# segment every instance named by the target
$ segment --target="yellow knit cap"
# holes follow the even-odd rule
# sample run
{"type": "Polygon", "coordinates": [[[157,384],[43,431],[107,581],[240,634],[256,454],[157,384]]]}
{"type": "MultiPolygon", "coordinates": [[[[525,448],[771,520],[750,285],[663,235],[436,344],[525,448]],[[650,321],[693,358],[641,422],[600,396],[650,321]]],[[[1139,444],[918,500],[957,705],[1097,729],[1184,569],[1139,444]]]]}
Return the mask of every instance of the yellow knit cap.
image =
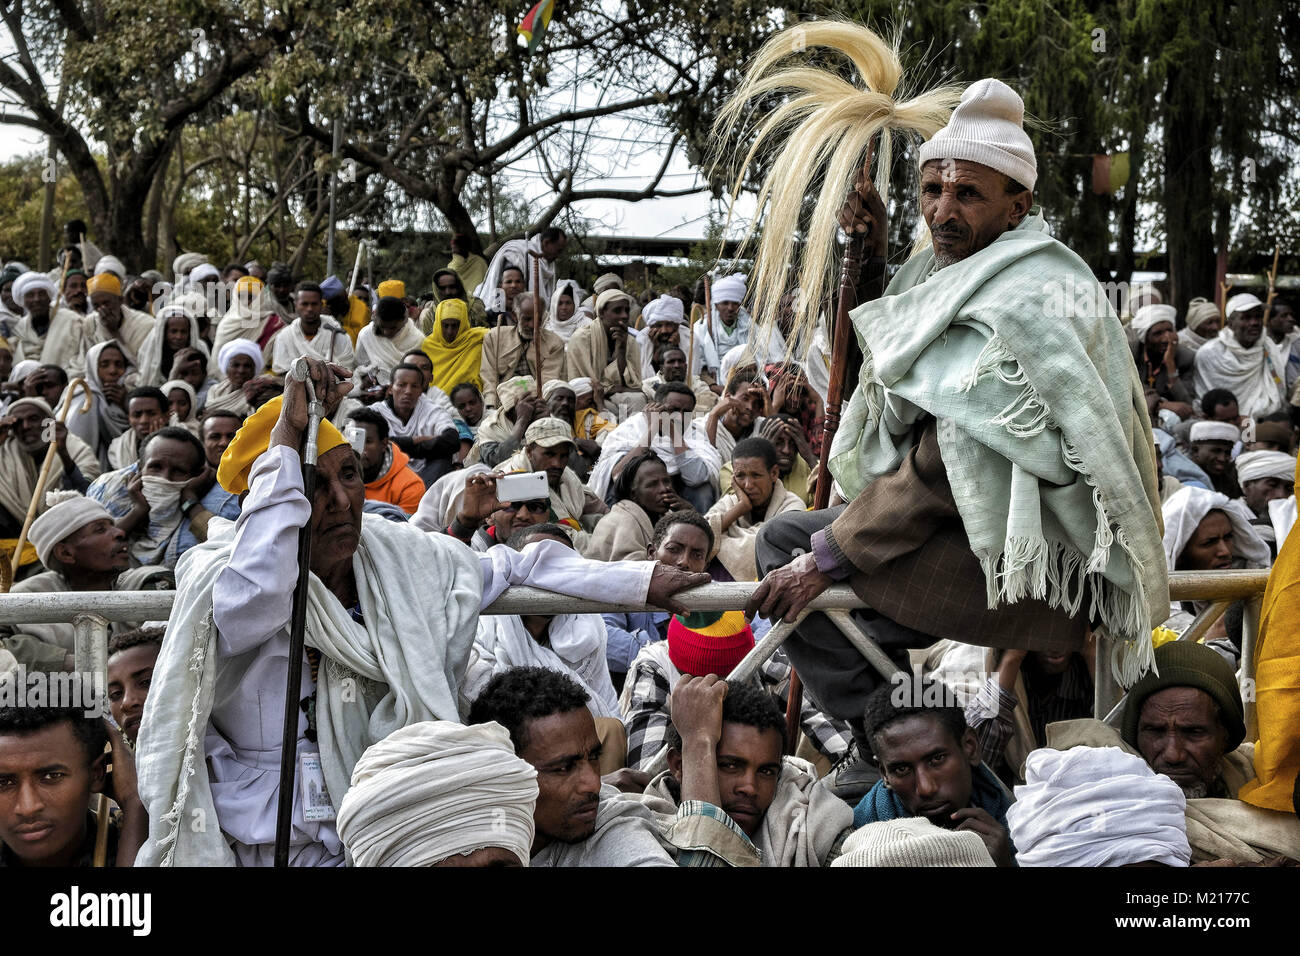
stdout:
{"type": "Polygon", "coordinates": [[[120,281],[114,274],[105,272],[91,277],[87,282],[87,289],[89,293],[104,292],[120,295],[122,290],[120,281]]]}
{"type": "Polygon", "coordinates": [[[403,281],[394,279],[389,279],[380,283],[377,288],[377,293],[379,297],[393,297],[401,299],[405,299],[405,286],[403,281]]]}
{"type": "MultiPolygon", "coordinates": [[[[253,464],[269,447],[271,433],[279,418],[284,396],[277,396],[266,403],[245,420],[223,454],[217,472],[218,483],[229,493],[239,495],[248,489],[248,476],[253,464]]],[[[322,420],[317,444],[321,454],[348,442],[335,426],[327,420],[322,420]]]]}
{"type": "Polygon", "coordinates": [[[264,285],[263,281],[254,276],[246,275],[237,280],[235,287],[236,292],[243,292],[253,294],[260,292],[264,285]]]}

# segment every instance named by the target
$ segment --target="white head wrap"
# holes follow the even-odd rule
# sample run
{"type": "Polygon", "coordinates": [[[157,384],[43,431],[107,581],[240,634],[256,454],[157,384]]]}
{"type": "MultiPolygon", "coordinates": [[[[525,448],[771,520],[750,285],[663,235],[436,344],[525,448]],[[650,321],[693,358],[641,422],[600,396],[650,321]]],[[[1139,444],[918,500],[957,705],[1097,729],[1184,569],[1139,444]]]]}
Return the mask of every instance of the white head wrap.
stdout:
{"type": "Polygon", "coordinates": [[[32,523],[29,533],[29,538],[42,564],[48,566],[54,546],[90,523],[105,518],[111,521],[113,517],[101,503],[76,492],[49,492],[46,497],[48,509],[32,523]]]}
{"type": "Polygon", "coordinates": [[[25,359],[25,360],[15,363],[11,371],[9,381],[12,382],[20,382],[33,372],[37,370],[40,364],[37,360],[31,359],[25,359]]]}
{"type": "Polygon", "coordinates": [[[1277,478],[1285,482],[1294,483],[1296,476],[1296,458],[1283,452],[1262,450],[1242,453],[1235,461],[1239,483],[1243,485],[1247,482],[1264,478],[1277,478]]]}
{"type": "Polygon", "coordinates": [[[1023,128],[1024,104],[1020,96],[1003,82],[991,77],[975,81],[963,92],[960,103],[953,111],[947,124],[919,148],[919,161],[923,166],[928,160],[945,159],[963,160],[984,165],[1010,177],[1031,190],[1035,187],[1037,171],[1033,145],[1023,128]]]}
{"type": "Polygon", "coordinates": [[[1167,776],[1154,773],[1142,758],[1115,747],[1078,747],[1065,751],[1042,749],[1030,753],[1025,764],[1026,784],[1015,788],[1015,801],[1007,811],[1007,820],[1017,852],[1017,863],[1023,867],[1080,867],[1121,866],[1132,863],[1155,862],[1173,866],[1188,866],[1192,854],[1186,832],[1186,799],[1180,787],[1167,776]]]}
{"type": "Polygon", "coordinates": [[[742,302],[745,294],[747,276],[743,274],[733,274],[717,280],[712,284],[711,297],[713,302],[742,302]]]}
{"type": "Polygon", "coordinates": [[[218,279],[220,278],[220,273],[218,269],[209,263],[204,263],[195,267],[189,274],[189,282],[196,283],[218,279]]]}
{"type": "Polygon", "coordinates": [[[1200,421],[1193,424],[1189,432],[1188,443],[1195,443],[1203,441],[1223,441],[1234,443],[1240,440],[1240,430],[1232,423],[1216,421],[1200,421]]]}
{"type": "Polygon", "coordinates": [[[1213,303],[1202,297],[1198,297],[1190,300],[1185,320],[1186,326],[1196,333],[1207,320],[1220,317],[1219,309],[1213,303]]]}
{"type": "Polygon", "coordinates": [[[832,867],[994,867],[995,863],[979,835],[973,831],[958,831],[937,827],[924,817],[918,816],[871,823],[854,832],[844,843],[842,855],[832,862],[832,867]]]}
{"type": "Polygon", "coordinates": [[[172,266],[173,281],[178,283],[184,280],[190,271],[207,261],[206,256],[199,253],[183,253],[174,258],[172,266]]]}
{"type": "Polygon", "coordinates": [[[197,396],[193,386],[184,380],[172,379],[158,386],[170,403],[170,390],[180,388],[188,394],[190,402],[189,416],[183,420],[177,419],[175,415],[171,415],[171,424],[177,424],[182,425],[186,422],[192,422],[197,420],[197,396]]]}
{"type": "Polygon", "coordinates": [[[339,807],[337,830],[355,866],[429,866],[451,856],[487,847],[502,847],[515,853],[524,867],[529,863],[534,833],[533,813],[538,793],[535,768],[515,755],[507,730],[496,722],[468,726],[446,721],[425,721],[403,727],[367,749],[353,768],[351,784],[339,807]]]}
{"type": "Polygon", "coordinates": [[[623,287],[622,279],[616,274],[612,273],[605,273],[598,277],[593,284],[593,292],[598,295],[602,292],[612,289],[621,290],[623,287]]]}
{"type": "Polygon", "coordinates": [[[1171,326],[1175,324],[1177,314],[1176,309],[1172,306],[1160,304],[1152,304],[1143,307],[1137,311],[1131,322],[1131,327],[1139,340],[1144,343],[1150,330],[1162,322],[1169,322],[1171,326]]]}
{"type": "Polygon", "coordinates": [[[685,314],[684,307],[680,299],[675,296],[665,294],[647,304],[642,310],[642,316],[644,327],[648,328],[654,324],[665,323],[671,323],[679,326],[685,324],[685,314]]]}
{"type": "Polygon", "coordinates": [[[622,299],[627,300],[630,306],[633,301],[632,297],[619,289],[611,288],[600,292],[596,301],[596,312],[598,316],[604,306],[610,302],[622,299]]]}
{"type": "Polygon", "coordinates": [[[223,375],[227,372],[229,363],[235,356],[244,355],[252,359],[254,366],[255,374],[260,373],[264,366],[264,359],[261,349],[254,341],[236,337],[223,345],[218,354],[218,365],[223,375]]]}
{"type": "Polygon", "coordinates": [[[570,383],[562,379],[552,379],[543,384],[542,393],[543,399],[548,400],[553,395],[555,391],[561,388],[572,389],[570,383]]]}
{"type": "Polygon", "coordinates": [[[576,397],[580,398],[585,395],[593,394],[593,384],[591,378],[587,377],[578,377],[569,381],[569,386],[574,392],[576,397]]]}
{"type": "Polygon", "coordinates": [[[21,308],[25,308],[23,301],[26,293],[35,289],[45,289],[52,302],[56,297],[59,289],[46,273],[30,271],[19,276],[15,279],[11,288],[11,294],[16,304],[21,308]]]}
{"type": "Polygon", "coordinates": [[[94,275],[99,275],[107,273],[112,273],[120,280],[125,280],[126,273],[126,269],[121,260],[114,256],[110,255],[102,255],[96,264],[94,270],[94,275]]]}
{"type": "Polygon", "coordinates": [[[1265,304],[1252,293],[1240,293],[1227,300],[1224,314],[1229,317],[1236,313],[1248,311],[1255,308],[1262,308],[1265,304]]]}
{"type": "Polygon", "coordinates": [[[1186,484],[1166,500],[1162,507],[1164,526],[1163,541],[1169,570],[1176,570],[1178,558],[1194,536],[1198,526],[1212,510],[1222,511],[1229,518],[1233,534],[1233,554],[1254,567],[1268,567],[1271,562],[1271,553],[1267,544],[1261,539],[1251,523],[1254,516],[1241,500],[1228,500],[1226,495],[1186,484]]]}

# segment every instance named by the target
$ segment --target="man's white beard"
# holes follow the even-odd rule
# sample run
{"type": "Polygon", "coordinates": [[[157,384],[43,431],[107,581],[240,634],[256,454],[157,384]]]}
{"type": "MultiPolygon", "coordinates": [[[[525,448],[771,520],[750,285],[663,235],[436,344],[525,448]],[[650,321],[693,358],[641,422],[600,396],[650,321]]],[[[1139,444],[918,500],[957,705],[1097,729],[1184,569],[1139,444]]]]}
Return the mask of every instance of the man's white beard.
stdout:
{"type": "Polygon", "coordinates": [[[1208,796],[1208,786],[1203,782],[1198,781],[1196,784],[1180,786],[1186,799],[1200,799],[1208,796]]]}

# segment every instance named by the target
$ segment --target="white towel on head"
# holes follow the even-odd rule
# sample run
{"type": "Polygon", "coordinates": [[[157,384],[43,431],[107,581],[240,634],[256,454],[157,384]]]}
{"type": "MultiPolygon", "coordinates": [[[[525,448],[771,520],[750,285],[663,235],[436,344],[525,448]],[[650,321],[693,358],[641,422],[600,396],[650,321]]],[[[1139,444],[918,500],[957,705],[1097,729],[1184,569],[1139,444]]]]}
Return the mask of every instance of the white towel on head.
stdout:
{"type": "Polygon", "coordinates": [[[1187,866],[1192,855],[1186,832],[1186,799],[1180,787],[1169,778],[1152,772],[1144,760],[1117,747],[1078,747],[1064,751],[1042,749],[1032,752],[1026,760],[1026,784],[1015,788],[1016,800],[1006,812],[1019,867],[1058,866],[1099,867],[1154,862],[1172,866],[1187,866]]]}
{"type": "Polygon", "coordinates": [[[367,749],[353,768],[351,786],[340,805],[336,828],[355,866],[428,866],[452,856],[487,847],[501,847],[514,852],[524,867],[528,865],[535,832],[533,814],[538,792],[535,769],[516,755],[506,728],[494,722],[469,726],[438,720],[407,725],[367,749]]]}
{"type": "Polygon", "coordinates": [[[1232,423],[1217,421],[1200,421],[1193,424],[1190,430],[1188,441],[1192,443],[1203,441],[1224,441],[1235,444],[1240,438],[1240,430],[1232,423]]]}
{"type": "Polygon", "coordinates": [[[1189,485],[1178,490],[1163,503],[1164,536],[1163,541],[1169,570],[1176,569],[1179,557],[1194,535],[1198,526],[1211,510],[1220,510],[1228,517],[1233,533],[1232,549],[1234,556],[1245,561],[1249,567],[1266,568],[1271,564],[1271,553],[1266,543],[1261,539],[1251,523],[1254,516],[1241,500],[1228,500],[1226,495],[1189,485]]]}
{"type": "Polygon", "coordinates": [[[1172,306],[1160,304],[1152,304],[1143,307],[1137,311],[1129,325],[1140,341],[1145,343],[1147,336],[1151,329],[1162,322],[1167,322],[1174,325],[1177,314],[1176,309],[1172,306]]]}
{"type": "Polygon", "coordinates": [[[1262,450],[1244,453],[1237,458],[1235,462],[1239,482],[1243,484],[1250,481],[1271,477],[1294,484],[1296,471],[1296,458],[1283,452],[1262,450]]]}
{"type": "Polygon", "coordinates": [[[747,276],[743,274],[734,274],[715,280],[712,285],[711,292],[712,302],[742,302],[745,294],[747,276]]]}

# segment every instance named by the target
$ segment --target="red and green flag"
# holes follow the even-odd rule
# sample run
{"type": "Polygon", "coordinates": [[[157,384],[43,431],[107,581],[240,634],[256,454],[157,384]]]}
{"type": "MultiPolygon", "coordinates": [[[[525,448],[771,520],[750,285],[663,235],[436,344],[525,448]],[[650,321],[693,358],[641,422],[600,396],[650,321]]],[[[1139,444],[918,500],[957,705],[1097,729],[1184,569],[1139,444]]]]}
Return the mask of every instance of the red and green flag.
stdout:
{"type": "Polygon", "coordinates": [[[556,0],[540,0],[530,10],[518,27],[516,31],[526,39],[529,52],[535,51],[542,41],[551,20],[556,0]]]}

